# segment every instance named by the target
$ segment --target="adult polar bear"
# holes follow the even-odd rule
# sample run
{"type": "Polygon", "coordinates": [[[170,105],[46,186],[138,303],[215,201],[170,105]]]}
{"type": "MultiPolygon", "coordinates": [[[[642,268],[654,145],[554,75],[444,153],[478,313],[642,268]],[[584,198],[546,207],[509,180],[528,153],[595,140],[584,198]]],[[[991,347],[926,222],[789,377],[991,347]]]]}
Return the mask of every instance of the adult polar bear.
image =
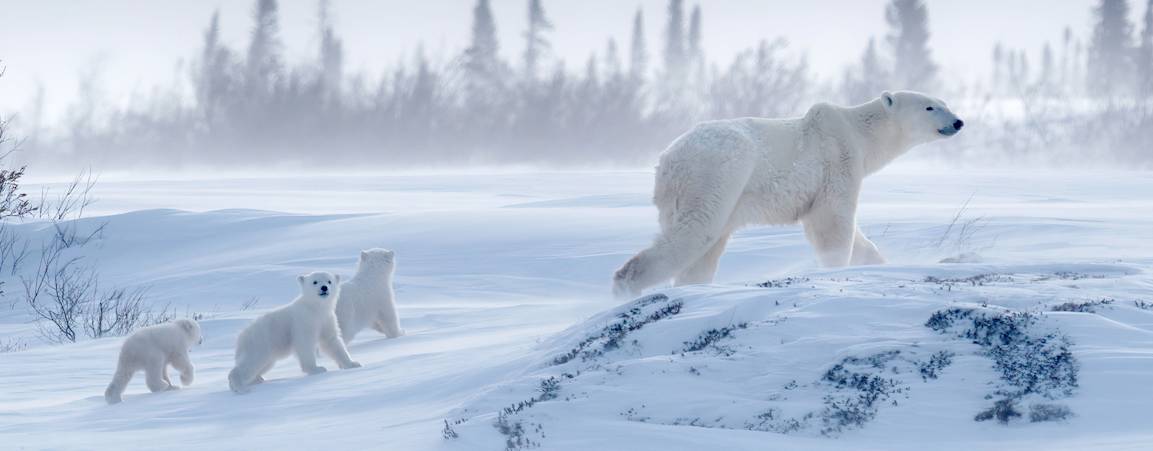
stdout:
{"type": "Polygon", "coordinates": [[[916,145],[956,134],[964,124],[942,101],[917,92],[883,92],[878,99],[851,108],[817,103],[801,118],[777,119],[745,118],[704,122],[675,140],[660,156],[654,192],[661,232],[652,245],[631,258],[614,275],[614,293],[619,298],[639,295],[643,289],[674,277],[676,286],[711,282],[731,232],[750,224],[802,224],[823,266],[884,263],[879,251],[856,226],[855,217],[861,181],[916,145]]]}

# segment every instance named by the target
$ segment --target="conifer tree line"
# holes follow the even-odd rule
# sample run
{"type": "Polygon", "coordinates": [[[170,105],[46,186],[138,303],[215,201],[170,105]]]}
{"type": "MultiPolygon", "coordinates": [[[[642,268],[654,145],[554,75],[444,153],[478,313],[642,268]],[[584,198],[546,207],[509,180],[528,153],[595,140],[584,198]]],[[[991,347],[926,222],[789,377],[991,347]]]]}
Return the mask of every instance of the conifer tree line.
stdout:
{"type": "MultiPolygon", "coordinates": [[[[71,107],[60,132],[29,141],[28,146],[52,157],[99,155],[101,162],[169,166],[258,165],[273,161],[312,166],[336,166],[351,163],[386,166],[533,163],[592,165],[647,163],[675,137],[697,121],[713,118],[798,115],[813,101],[864,102],[886,89],[910,89],[956,97],[1087,98],[1107,107],[1102,114],[1130,114],[1125,132],[1116,139],[1138,145],[1152,127],[1148,106],[1153,95],[1153,0],[1146,0],[1142,23],[1130,23],[1128,0],[1099,0],[1093,10],[1094,25],[1084,36],[1067,27],[1059,41],[1037,49],[1018,49],[999,43],[991,50],[993,70],[986,80],[968,83],[943,79],[932,50],[928,5],[922,0],[890,0],[877,17],[885,22],[887,33],[868,38],[859,58],[836,77],[821,79],[782,39],[757,41],[728,61],[710,60],[702,45],[708,38],[702,5],[669,0],[664,11],[633,11],[627,42],[607,36],[602,48],[581,62],[565,61],[553,52],[551,39],[558,28],[543,0],[524,0],[527,25],[516,42],[501,42],[490,0],[474,1],[467,45],[442,60],[431,60],[419,45],[408,60],[395,63],[378,75],[346,71],[343,42],[330,0],[317,2],[314,57],[297,64],[286,61],[277,0],[255,0],[248,24],[248,39],[243,47],[231,47],[220,40],[224,19],[217,13],[210,16],[186,80],[192,95],[180,95],[181,88],[159,89],[125,107],[97,114],[99,87],[81,85],[81,98],[71,107]]],[[[1005,123],[999,131],[1007,139],[1021,124],[1005,123]]],[[[1057,145],[1052,141],[1008,146],[1057,145]]],[[[987,136],[986,142],[968,145],[1000,145],[987,136]]]]}

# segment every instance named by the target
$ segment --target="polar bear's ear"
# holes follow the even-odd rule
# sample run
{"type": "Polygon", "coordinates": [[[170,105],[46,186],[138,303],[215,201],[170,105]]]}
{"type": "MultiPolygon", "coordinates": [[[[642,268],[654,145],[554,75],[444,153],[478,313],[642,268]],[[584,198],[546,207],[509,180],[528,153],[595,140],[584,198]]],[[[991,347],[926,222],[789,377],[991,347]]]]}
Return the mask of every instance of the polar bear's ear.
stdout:
{"type": "Polygon", "coordinates": [[[363,259],[367,258],[369,254],[367,250],[362,250],[360,254],[361,259],[363,259]]]}
{"type": "Polygon", "coordinates": [[[301,274],[303,275],[298,275],[298,282],[302,284],[304,283],[305,279],[305,275],[301,274]]]}
{"type": "Polygon", "coordinates": [[[335,283],[338,284],[340,283],[341,277],[339,274],[335,274],[334,277],[335,283]]]}
{"type": "Polygon", "coordinates": [[[880,97],[883,106],[887,109],[891,109],[894,105],[895,101],[892,94],[888,91],[883,91],[880,97]]]}

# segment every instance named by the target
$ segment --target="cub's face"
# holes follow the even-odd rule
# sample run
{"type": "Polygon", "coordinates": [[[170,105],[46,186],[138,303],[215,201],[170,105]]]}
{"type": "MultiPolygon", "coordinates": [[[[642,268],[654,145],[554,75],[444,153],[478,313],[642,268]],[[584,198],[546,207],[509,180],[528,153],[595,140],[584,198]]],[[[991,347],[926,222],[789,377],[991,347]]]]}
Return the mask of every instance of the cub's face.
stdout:
{"type": "Polygon", "coordinates": [[[314,272],[297,277],[303,294],[316,296],[322,299],[334,299],[339,289],[340,276],[325,272],[314,272]]]}
{"type": "Polygon", "coordinates": [[[902,129],[914,143],[922,143],[953,136],[960,131],[964,124],[941,100],[918,93],[909,91],[883,92],[881,98],[882,104],[901,125],[902,129]]]}
{"type": "Polygon", "coordinates": [[[391,273],[395,266],[395,255],[394,251],[380,248],[364,250],[360,253],[359,265],[364,268],[371,268],[378,271],[391,273]]]}
{"type": "Polygon", "coordinates": [[[181,319],[176,321],[176,323],[186,335],[188,338],[188,342],[190,345],[195,344],[202,344],[202,337],[200,328],[197,322],[190,319],[181,319]]]}

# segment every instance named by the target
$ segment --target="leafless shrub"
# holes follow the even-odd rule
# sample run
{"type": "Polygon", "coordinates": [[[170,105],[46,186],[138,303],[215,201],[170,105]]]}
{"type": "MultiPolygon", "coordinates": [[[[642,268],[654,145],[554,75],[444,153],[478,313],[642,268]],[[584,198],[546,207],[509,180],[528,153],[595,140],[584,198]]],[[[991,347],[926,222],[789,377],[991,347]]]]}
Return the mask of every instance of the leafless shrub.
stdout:
{"type": "Polygon", "coordinates": [[[71,259],[60,263],[60,256],[49,256],[34,276],[23,278],[26,299],[33,312],[40,320],[38,324],[42,337],[52,343],[75,342],[81,337],[96,338],[126,334],[138,328],[170,321],[174,316],[167,305],[158,310],[154,310],[146,304],[146,290],[115,287],[106,291],[101,291],[97,272],[79,265],[80,259],[71,259]]]}
{"type": "Polygon", "coordinates": [[[132,289],[120,288],[115,288],[109,291],[101,293],[90,302],[83,315],[85,333],[90,338],[125,335],[139,327],[145,327],[170,321],[174,316],[167,305],[156,311],[146,306],[145,301],[146,290],[141,288],[132,289]]]}
{"type": "Polygon", "coordinates": [[[45,188],[35,208],[40,218],[56,221],[63,221],[78,218],[82,216],[86,208],[96,202],[91,190],[95,188],[98,178],[91,171],[85,170],[72,179],[62,190],[54,196],[45,188]]]}
{"type": "Polygon", "coordinates": [[[241,304],[241,311],[247,311],[252,309],[260,300],[260,298],[253,296],[241,304]]]}
{"type": "Polygon", "coordinates": [[[17,337],[16,338],[6,339],[0,339],[0,354],[6,353],[19,352],[26,350],[29,346],[27,340],[17,337]]]}
{"type": "MultiPolygon", "coordinates": [[[[974,196],[970,195],[957,211],[948,225],[932,245],[933,248],[943,250],[947,249],[961,254],[957,256],[944,259],[941,263],[967,261],[980,258],[976,252],[983,249],[977,249],[973,239],[984,227],[988,219],[984,216],[971,217],[967,216],[969,206],[974,196]]],[[[983,247],[986,248],[991,247],[992,243],[983,247]]]]}

